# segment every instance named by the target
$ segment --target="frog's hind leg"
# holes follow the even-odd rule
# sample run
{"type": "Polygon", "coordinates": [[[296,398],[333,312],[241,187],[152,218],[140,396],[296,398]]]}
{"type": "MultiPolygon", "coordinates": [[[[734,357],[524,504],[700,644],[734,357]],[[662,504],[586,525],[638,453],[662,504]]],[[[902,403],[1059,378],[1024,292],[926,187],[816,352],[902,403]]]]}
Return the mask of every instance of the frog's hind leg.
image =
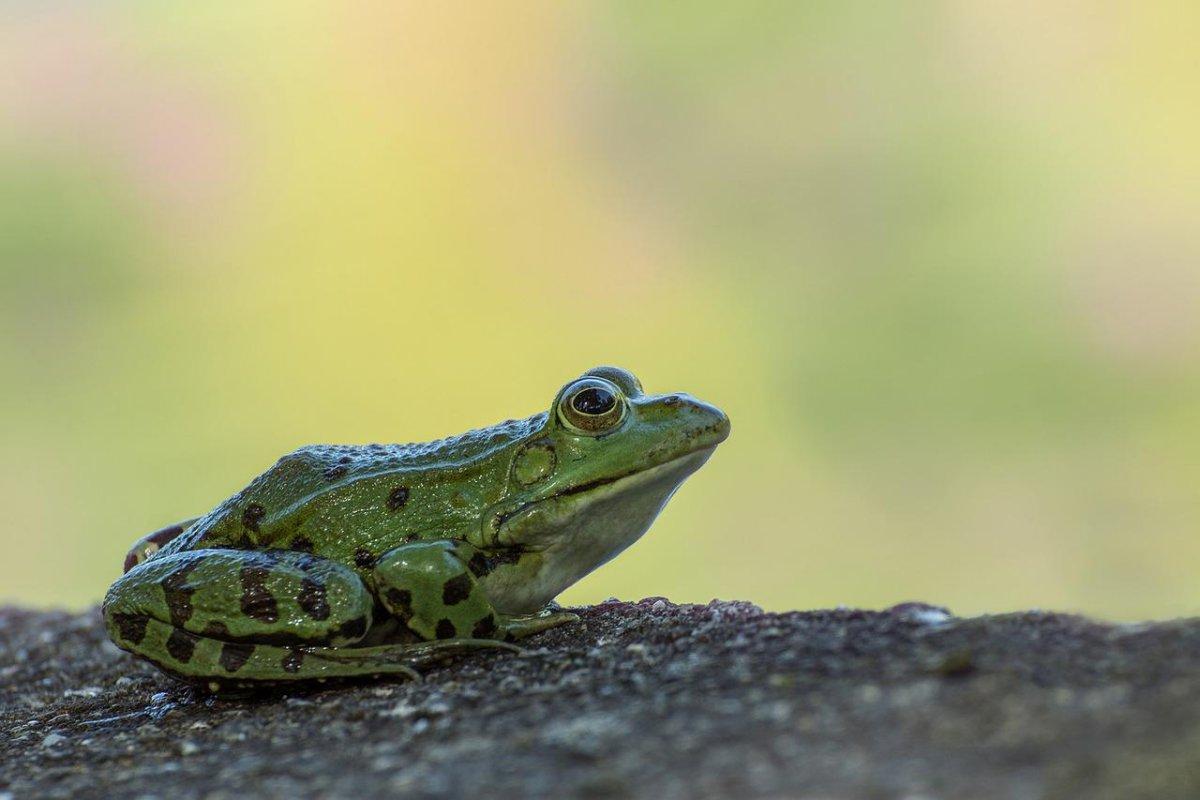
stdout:
{"type": "Polygon", "coordinates": [[[272,683],[378,675],[420,676],[415,670],[463,651],[485,648],[513,649],[511,645],[491,640],[461,639],[417,643],[358,646],[371,627],[374,599],[355,573],[342,565],[311,555],[280,550],[252,551],[205,549],[157,557],[133,569],[114,584],[102,607],[109,635],[120,647],[144,658],[175,677],[221,686],[272,683]]]}
{"type": "MultiPolygon", "coordinates": [[[[112,584],[102,608],[108,632],[117,645],[151,661],[164,670],[187,679],[234,678],[239,681],[290,680],[307,676],[310,670],[301,670],[305,648],[336,650],[360,641],[371,627],[374,598],[354,572],[338,563],[307,554],[280,550],[254,551],[204,549],[159,556],[139,565],[112,584]]],[[[374,670],[406,673],[404,669],[389,670],[386,664],[374,670]]],[[[353,666],[344,664],[337,674],[353,671],[353,666]]]]}
{"type": "Polygon", "coordinates": [[[147,560],[165,545],[179,536],[200,518],[192,518],[158,530],[139,538],[128,551],[124,561],[123,572],[128,572],[136,566],[147,560]]]}

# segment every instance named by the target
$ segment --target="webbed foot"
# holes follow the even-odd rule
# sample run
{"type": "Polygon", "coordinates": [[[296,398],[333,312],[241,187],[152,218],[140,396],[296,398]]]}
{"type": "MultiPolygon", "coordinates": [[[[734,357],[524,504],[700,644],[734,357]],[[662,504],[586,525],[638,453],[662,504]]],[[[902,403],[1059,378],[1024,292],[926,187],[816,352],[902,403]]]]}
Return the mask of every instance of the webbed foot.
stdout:
{"type": "Polygon", "coordinates": [[[573,613],[559,610],[547,609],[534,614],[515,616],[501,615],[498,625],[505,633],[506,642],[522,639],[545,631],[561,625],[579,621],[579,616],[573,613]]]}

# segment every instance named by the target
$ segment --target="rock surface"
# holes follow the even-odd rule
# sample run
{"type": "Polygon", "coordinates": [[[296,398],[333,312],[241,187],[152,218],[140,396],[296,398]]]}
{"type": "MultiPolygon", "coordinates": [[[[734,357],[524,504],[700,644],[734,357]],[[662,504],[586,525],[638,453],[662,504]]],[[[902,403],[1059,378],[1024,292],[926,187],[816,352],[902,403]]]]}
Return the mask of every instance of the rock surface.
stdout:
{"type": "Polygon", "coordinates": [[[841,610],[770,615],[747,603],[676,606],[658,598],[632,604],[613,601],[579,610],[582,622],[529,639],[525,654],[478,653],[430,671],[422,683],[372,682],[232,699],[217,699],[173,681],[115,649],[105,638],[96,615],[0,609],[0,797],[143,798],[332,797],[777,798],[1138,800],[1200,797],[1200,620],[1117,627],[1066,615],[1036,613],[957,619],[934,607],[910,604],[881,612],[841,610]]]}

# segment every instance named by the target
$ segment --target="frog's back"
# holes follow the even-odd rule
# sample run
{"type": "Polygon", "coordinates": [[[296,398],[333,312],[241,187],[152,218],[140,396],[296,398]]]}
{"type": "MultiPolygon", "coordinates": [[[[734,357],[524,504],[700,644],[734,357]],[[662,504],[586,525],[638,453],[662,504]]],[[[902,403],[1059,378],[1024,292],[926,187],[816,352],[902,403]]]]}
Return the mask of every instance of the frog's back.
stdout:
{"type": "Polygon", "coordinates": [[[285,455],[242,490],[200,519],[185,533],[165,548],[163,553],[217,547],[248,549],[282,548],[337,555],[342,541],[354,538],[353,524],[372,525],[386,518],[391,529],[426,527],[445,503],[438,485],[454,486],[454,477],[476,468],[491,455],[537,433],[545,423],[545,413],[434,441],[408,444],[309,445],[285,455]],[[319,523],[340,514],[341,531],[319,523]],[[399,517],[396,512],[410,505],[415,506],[399,517]]]}

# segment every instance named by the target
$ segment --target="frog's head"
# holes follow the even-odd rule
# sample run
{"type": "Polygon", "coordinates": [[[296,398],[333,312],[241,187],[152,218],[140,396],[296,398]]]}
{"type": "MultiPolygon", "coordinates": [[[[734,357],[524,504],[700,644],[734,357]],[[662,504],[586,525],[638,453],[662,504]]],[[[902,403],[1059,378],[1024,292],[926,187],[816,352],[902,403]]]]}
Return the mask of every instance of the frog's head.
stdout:
{"type": "Polygon", "coordinates": [[[541,431],[524,439],[510,455],[507,499],[486,510],[481,538],[497,551],[518,556],[494,569],[483,581],[490,598],[499,611],[524,614],[538,609],[571,584],[620,553],[644,533],[678,487],[710,457],[715,447],[729,435],[729,420],[723,412],[686,394],[646,395],[636,377],[621,368],[607,366],[595,368],[563,387],[557,394],[541,431]]]}

